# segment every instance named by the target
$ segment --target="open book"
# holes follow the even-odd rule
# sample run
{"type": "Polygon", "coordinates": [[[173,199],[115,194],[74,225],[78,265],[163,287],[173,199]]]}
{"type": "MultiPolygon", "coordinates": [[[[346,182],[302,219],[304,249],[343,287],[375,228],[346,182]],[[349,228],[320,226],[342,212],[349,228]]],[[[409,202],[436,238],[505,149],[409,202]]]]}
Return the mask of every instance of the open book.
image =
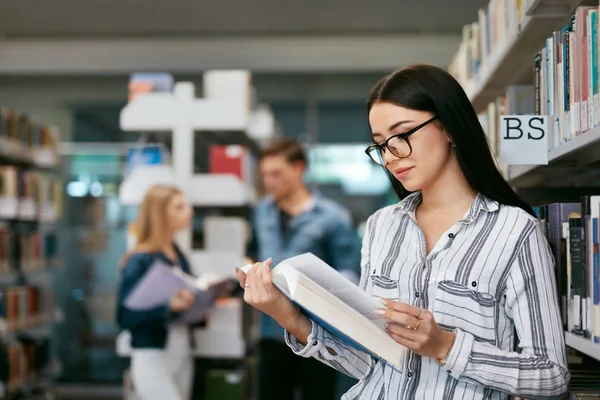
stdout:
{"type": "MultiPolygon", "coordinates": [[[[374,311],[383,307],[379,301],[368,294],[326,263],[310,252],[284,260],[272,269],[272,280],[274,285],[303,310],[306,315],[322,327],[350,346],[358,350],[363,351],[399,370],[407,351],[405,347],[394,341],[384,329],[386,321],[374,311]]],[[[251,268],[250,264],[242,268],[245,273],[251,268]]]]}
{"type": "Polygon", "coordinates": [[[213,305],[218,295],[230,281],[229,279],[213,282],[203,281],[192,276],[157,259],[144,276],[125,300],[125,306],[131,310],[142,311],[167,304],[176,292],[182,289],[187,289],[195,293],[194,304],[186,311],[182,312],[174,322],[190,324],[201,321],[213,305]]]}

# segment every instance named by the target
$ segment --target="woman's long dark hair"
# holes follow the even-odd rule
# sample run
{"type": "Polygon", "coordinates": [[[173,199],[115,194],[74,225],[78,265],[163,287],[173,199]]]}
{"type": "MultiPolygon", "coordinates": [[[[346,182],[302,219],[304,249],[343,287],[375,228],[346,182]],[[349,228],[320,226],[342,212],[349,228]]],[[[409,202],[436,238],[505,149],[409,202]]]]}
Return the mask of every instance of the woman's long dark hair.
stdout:
{"type": "MultiPolygon", "coordinates": [[[[372,88],[367,101],[368,112],[376,102],[385,102],[394,104],[410,109],[429,112],[436,116],[455,146],[454,150],[457,161],[468,183],[475,192],[480,193],[502,204],[519,207],[530,214],[536,216],[532,208],[516,194],[498,170],[488,145],[487,138],[470,101],[460,84],[446,70],[430,65],[415,64],[394,72],[384,77],[372,88]]],[[[384,167],[395,191],[401,200],[410,193],[384,167]]]]}

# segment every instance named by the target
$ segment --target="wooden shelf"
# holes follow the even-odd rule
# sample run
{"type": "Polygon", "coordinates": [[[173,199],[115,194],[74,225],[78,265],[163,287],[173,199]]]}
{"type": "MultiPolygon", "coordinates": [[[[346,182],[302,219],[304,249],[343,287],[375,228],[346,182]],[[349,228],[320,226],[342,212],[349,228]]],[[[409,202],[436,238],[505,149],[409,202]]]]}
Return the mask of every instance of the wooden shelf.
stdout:
{"type": "Polygon", "coordinates": [[[549,161],[548,165],[517,165],[509,167],[508,181],[514,186],[519,187],[552,186],[573,184],[573,182],[568,182],[564,180],[573,179],[579,174],[592,171],[586,171],[590,164],[600,160],[600,125],[554,148],[549,151],[549,161]]]}
{"type": "Polygon", "coordinates": [[[469,85],[468,95],[476,111],[480,112],[487,108],[488,104],[497,97],[503,94],[508,86],[518,84],[532,83],[533,79],[533,66],[535,54],[544,47],[546,38],[551,36],[552,32],[561,28],[569,22],[569,16],[542,18],[526,16],[518,32],[514,34],[502,45],[495,47],[494,52],[484,61],[476,77],[469,85]]]}
{"type": "Polygon", "coordinates": [[[13,140],[7,140],[0,138],[0,164],[12,165],[15,166],[28,169],[30,168],[44,170],[52,170],[60,168],[60,161],[58,155],[51,150],[47,148],[30,149],[25,147],[20,143],[13,140]]]}
{"type": "Polygon", "coordinates": [[[569,332],[565,332],[565,339],[566,345],[597,360],[600,360],[600,344],[594,343],[592,340],[580,337],[569,332]]]}

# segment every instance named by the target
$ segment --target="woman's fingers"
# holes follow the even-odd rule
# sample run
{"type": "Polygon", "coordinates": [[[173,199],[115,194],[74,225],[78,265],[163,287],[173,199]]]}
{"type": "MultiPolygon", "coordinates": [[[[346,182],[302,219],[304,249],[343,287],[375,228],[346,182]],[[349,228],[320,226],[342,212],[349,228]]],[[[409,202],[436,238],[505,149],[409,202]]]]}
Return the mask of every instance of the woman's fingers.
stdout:
{"type": "Polygon", "coordinates": [[[244,293],[244,297],[248,303],[253,303],[254,293],[256,288],[255,281],[256,272],[260,263],[256,263],[248,270],[244,287],[245,292],[244,293]]]}
{"type": "Polygon", "coordinates": [[[390,323],[386,325],[386,329],[390,334],[394,334],[400,336],[409,340],[417,340],[421,333],[404,325],[395,323],[390,323]]]}
{"type": "Polygon", "coordinates": [[[396,334],[397,333],[390,332],[390,336],[398,343],[410,349],[414,349],[418,347],[418,343],[404,336],[396,334]]]}
{"type": "Polygon", "coordinates": [[[270,300],[270,296],[272,292],[271,273],[270,271],[271,259],[269,259],[261,263],[255,263],[250,269],[246,275],[244,285],[245,290],[244,297],[245,301],[251,305],[258,306],[262,303],[266,303],[270,300]]]}
{"type": "Polygon", "coordinates": [[[392,310],[415,317],[416,318],[421,315],[421,310],[418,308],[409,304],[404,303],[392,300],[382,299],[382,303],[387,307],[392,310]]]}
{"type": "Polygon", "coordinates": [[[236,269],[236,274],[240,285],[243,289],[246,282],[247,276],[241,269],[237,268],[236,269]]]}
{"type": "Polygon", "coordinates": [[[410,315],[393,310],[389,309],[380,309],[375,312],[380,315],[389,321],[393,323],[408,327],[413,328],[417,327],[417,318],[410,315]]]}
{"type": "Polygon", "coordinates": [[[180,295],[184,303],[186,308],[188,308],[193,304],[194,298],[195,297],[193,292],[189,290],[185,289],[183,289],[180,293],[180,295]]]}
{"type": "Polygon", "coordinates": [[[261,276],[263,285],[268,295],[272,294],[273,290],[272,279],[271,273],[270,266],[268,262],[270,260],[267,260],[263,265],[261,268],[262,271],[261,276]]]}
{"type": "Polygon", "coordinates": [[[268,292],[263,281],[263,277],[265,270],[269,268],[267,266],[266,268],[264,263],[260,263],[256,270],[255,277],[253,285],[254,285],[254,292],[256,295],[255,301],[262,303],[268,301],[268,292]]]}

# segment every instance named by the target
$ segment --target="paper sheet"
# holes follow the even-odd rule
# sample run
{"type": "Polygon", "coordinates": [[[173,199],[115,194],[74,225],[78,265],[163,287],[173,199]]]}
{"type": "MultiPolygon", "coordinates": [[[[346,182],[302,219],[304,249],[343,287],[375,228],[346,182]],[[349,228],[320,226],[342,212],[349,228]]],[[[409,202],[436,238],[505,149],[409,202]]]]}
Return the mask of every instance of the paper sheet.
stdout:
{"type": "Polygon", "coordinates": [[[189,324],[200,321],[205,318],[207,311],[212,307],[217,296],[224,288],[227,284],[228,280],[210,283],[206,290],[202,290],[201,287],[207,287],[206,283],[203,285],[193,277],[159,260],[157,260],[152,266],[125,301],[125,306],[131,310],[136,311],[141,311],[146,310],[167,304],[176,292],[182,289],[187,289],[193,291],[195,295],[194,304],[186,311],[182,313],[174,322],[189,324]]]}
{"type": "Polygon", "coordinates": [[[125,301],[125,306],[131,310],[136,311],[141,311],[146,310],[167,304],[176,292],[185,288],[194,291],[198,290],[195,286],[181,277],[174,273],[174,269],[165,263],[157,260],[153,264],[150,269],[140,281],[125,301]]]}

